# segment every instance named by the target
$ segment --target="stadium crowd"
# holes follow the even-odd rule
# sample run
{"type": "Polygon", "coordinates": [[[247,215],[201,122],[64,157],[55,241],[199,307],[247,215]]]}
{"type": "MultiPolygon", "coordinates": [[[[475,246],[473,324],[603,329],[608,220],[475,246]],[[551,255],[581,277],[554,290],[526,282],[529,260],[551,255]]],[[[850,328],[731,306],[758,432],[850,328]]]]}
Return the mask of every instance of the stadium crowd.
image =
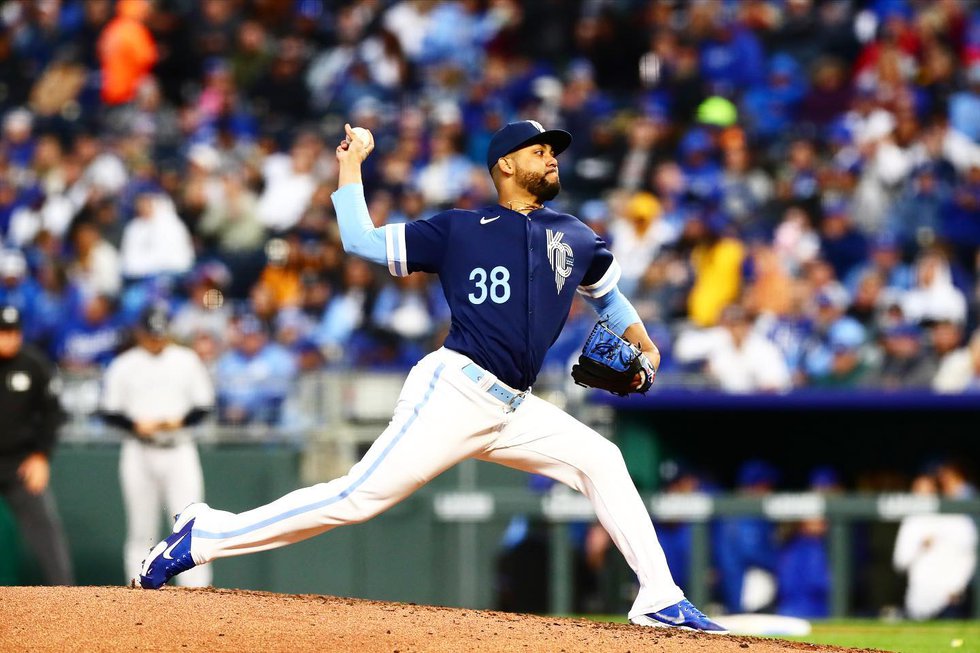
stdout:
{"type": "MultiPolygon", "coordinates": [[[[439,286],[423,274],[393,280],[384,270],[343,254],[330,195],[337,181],[333,150],[345,121],[372,129],[378,146],[364,168],[372,218],[377,224],[415,220],[452,206],[476,206],[493,201],[492,185],[481,164],[490,135],[509,120],[528,118],[573,132],[575,141],[560,161],[564,188],[554,207],[575,214],[605,238],[624,268],[621,282],[664,354],[662,380],[695,378],[729,392],[778,392],[809,387],[917,388],[959,393],[980,390],[980,255],[980,7],[966,0],[743,0],[542,0],[527,4],[509,0],[156,0],[7,0],[0,5],[0,237],[0,299],[22,308],[27,338],[43,346],[65,371],[99,371],[126,345],[136,316],[151,301],[171,304],[176,338],[193,346],[213,369],[226,421],[275,420],[275,406],[297,374],[328,367],[405,367],[440,343],[449,319],[439,286]]],[[[578,303],[548,362],[561,368],[577,352],[595,317],[578,303]]]]}

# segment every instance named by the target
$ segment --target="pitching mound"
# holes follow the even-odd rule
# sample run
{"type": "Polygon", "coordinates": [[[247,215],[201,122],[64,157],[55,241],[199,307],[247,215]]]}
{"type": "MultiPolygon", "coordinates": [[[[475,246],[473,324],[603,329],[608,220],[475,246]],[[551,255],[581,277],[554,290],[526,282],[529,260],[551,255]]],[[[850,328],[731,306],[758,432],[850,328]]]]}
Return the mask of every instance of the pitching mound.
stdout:
{"type": "Polygon", "coordinates": [[[0,587],[0,651],[105,652],[127,651],[236,652],[345,652],[358,653],[479,652],[494,653],[573,652],[592,653],[615,652],[701,653],[799,651],[842,651],[847,649],[749,637],[718,636],[575,619],[561,619],[499,612],[455,609],[312,595],[288,595],[238,590],[165,588],[159,591],[145,591],[119,587],[0,587]]]}

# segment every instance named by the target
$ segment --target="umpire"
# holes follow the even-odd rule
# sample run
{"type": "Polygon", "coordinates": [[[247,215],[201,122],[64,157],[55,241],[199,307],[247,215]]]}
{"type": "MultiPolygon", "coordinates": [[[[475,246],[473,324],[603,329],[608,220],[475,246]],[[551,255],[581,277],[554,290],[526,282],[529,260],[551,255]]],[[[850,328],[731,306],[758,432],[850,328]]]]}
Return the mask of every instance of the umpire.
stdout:
{"type": "Polygon", "coordinates": [[[0,494],[8,504],[19,526],[22,536],[37,558],[48,585],[74,585],[74,574],[68,548],[53,496],[48,487],[50,475],[50,455],[56,443],[59,428],[65,421],[66,415],[55,392],[56,376],[54,366],[40,350],[24,342],[21,327],[21,315],[18,307],[0,306],[0,442],[0,494]]]}

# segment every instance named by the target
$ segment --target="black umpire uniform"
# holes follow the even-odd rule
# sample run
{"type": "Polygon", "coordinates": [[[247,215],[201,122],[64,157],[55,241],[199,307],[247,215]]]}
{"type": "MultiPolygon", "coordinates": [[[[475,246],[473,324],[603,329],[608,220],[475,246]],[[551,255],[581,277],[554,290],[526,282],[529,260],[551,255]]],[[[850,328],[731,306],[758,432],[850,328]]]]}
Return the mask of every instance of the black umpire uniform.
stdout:
{"type": "Polygon", "coordinates": [[[24,342],[21,333],[21,318],[19,310],[12,306],[0,306],[0,427],[0,494],[9,506],[18,524],[22,536],[37,559],[47,582],[52,585],[74,585],[74,574],[68,548],[54,498],[48,486],[50,455],[57,441],[58,429],[65,421],[66,415],[53,386],[56,379],[54,366],[40,350],[24,342]]]}

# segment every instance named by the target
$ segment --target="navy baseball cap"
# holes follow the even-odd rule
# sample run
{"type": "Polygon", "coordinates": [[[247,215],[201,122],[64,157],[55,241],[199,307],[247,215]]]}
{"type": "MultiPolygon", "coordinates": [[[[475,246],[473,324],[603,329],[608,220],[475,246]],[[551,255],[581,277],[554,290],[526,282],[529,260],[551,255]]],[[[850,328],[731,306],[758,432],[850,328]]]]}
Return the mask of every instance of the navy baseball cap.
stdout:
{"type": "Polygon", "coordinates": [[[534,143],[545,143],[550,145],[555,156],[564,151],[571,143],[572,137],[569,132],[557,129],[547,130],[538,122],[531,120],[526,120],[509,123],[494,133],[489,144],[487,154],[487,164],[488,170],[492,170],[498,159],[510,153],[534,143]]]}
{"type": "Polygon", "coordinates": [[[147,334],[153,337],[165,337],[168,332],[170,322],[169,313],[165,306],[155,304],[145,308],[140,317],[139,328],[147,334]]]}

